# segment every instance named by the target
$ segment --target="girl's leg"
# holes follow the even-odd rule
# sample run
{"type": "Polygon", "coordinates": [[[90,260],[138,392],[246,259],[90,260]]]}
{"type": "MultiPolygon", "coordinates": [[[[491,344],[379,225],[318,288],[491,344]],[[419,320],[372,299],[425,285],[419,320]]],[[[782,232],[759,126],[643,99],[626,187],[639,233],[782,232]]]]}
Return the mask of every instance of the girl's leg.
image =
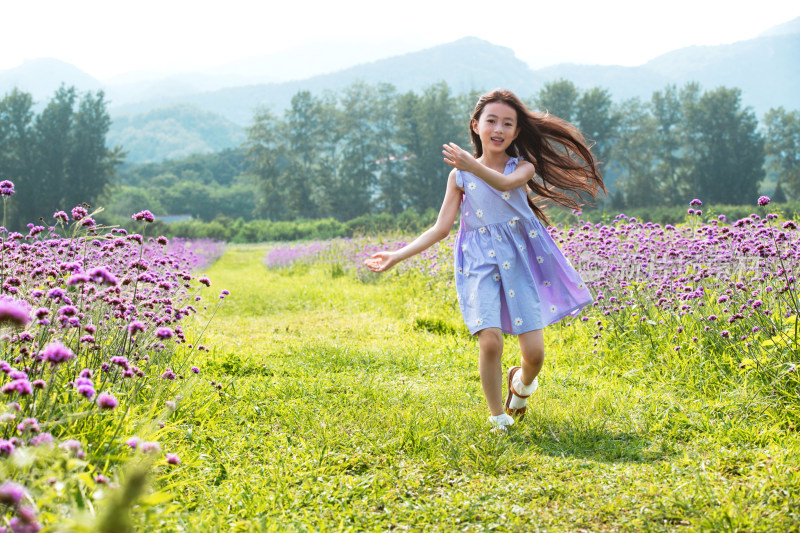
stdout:
{"type": "Polygon", "coordinates": [[[504,407],[502,397],[502,362],[503,340],[500,328],[487,328],[478,332],[479,352],[479,370],[482,386],[490,411],[493,416],[504,414],[504,407]]]}
{"type": "Polygon", "coordinates": [[[522,358],[521,365],[521,382],[525,385],[530,385],[539,373],[543,365],[544,359],[544,345],[543,330],[535,330],[518,335],[522,358]]]}

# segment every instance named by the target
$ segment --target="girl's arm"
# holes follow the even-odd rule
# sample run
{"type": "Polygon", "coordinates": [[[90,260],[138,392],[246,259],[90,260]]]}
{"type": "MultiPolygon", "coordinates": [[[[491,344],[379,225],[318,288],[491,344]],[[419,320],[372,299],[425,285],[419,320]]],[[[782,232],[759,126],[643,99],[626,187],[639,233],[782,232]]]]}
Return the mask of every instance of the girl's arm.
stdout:
{"type": "Polygon", "coordinates": [[[399,262],[419,253],[425,250],[435,243],[441,241],[449,235],[459,210],[463,191],[456,185],[456,170],[452,170],[449,175],[444,199],[435,224],[409,244],[398,250],[392,252],[384,251],[373,254],[371,258],[365,261],[365,265],[374,272],[381,272],[390,268],[399,262]]]}
{"type": "Polygon", "coordinates": [[[508,191],[522,186],[534,177],[535,169],[533,164],[523,160],[518,163],[516,170],[510,174],[506,175],[491,169],[484,165],[467,152],[454,143],[443,145],[444,161],[452,167],[469,172],[480,178],[494,189],[501,191],[508,191]]]}

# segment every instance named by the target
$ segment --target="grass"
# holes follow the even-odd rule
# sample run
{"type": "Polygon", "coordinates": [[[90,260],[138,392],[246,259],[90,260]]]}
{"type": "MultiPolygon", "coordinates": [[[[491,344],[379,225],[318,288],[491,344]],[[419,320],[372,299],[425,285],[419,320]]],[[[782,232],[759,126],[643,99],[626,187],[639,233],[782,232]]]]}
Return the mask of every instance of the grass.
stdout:
{"type": "MultiPolygon", "coordinates": [[[[206,381],[189,393],[189,400],[168,419],[161,438],[180,454],[183,464],[168,475],[154,478],[150,506],[137,517],[149,527],[178,531],[366,530],[567,531],[788,531],[800,530],[800,449],[796,433],[776,430],[765,422],[733,416],[726,398],[711,398],[686,388],[666,371],[658,375],[616,368],[591,354],[592,337],[577,328],[551,327],[546,333],[548,357],[526,419],[502,438],[488,432],[488,412],[478,379],[476,342],[462,331],[456,306],[431,291],[413,277],[365,283],[320,264],[270,272],[261,263],[266,246],[233,246],[207,273],[214,283],[209,295],[227,287],[231,292],[202,341],[211,348],[201,369],[206,381]],[[172,501],[158,504],[158,494],[172,495],[172,501]]],[[[504,368],[517,363],[520,352],[512,337],[507,338],[504,368]]]]}

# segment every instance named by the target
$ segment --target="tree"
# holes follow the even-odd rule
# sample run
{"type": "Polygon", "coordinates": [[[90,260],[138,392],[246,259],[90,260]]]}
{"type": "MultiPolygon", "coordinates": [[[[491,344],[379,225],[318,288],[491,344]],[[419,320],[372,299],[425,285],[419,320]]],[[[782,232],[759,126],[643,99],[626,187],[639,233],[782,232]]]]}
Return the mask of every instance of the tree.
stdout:
{"type": "Polygon", "coordinates": [[[658,205],[663,202],[664,183],[660,180],[655,168],[655,159],[653,154],[658,150],[654,144],[657,124],[645,105],[637,99],[632,99],[622,103],[619,108],[620,123],[618,127],[618,137],[610,156],[611,164],[607,165],[606,172],[613,171],[619,175],[613,186],[615,190],[612,196],[612,207],[619,209],[628,206],[634,207],[658,205]]]}
{"type": "Polygon", "coordinates": [[[563,79],[558,80],[546,83],[538,93],[535,99],[535,106],[543,112],[547,112],[569,122],[574,122],[577,112],[577,103],[579,95],[578,89],[571,81],[563,79]]]}
{"type": "Polygon", "coordinates": [[[280,185],[280,178],[288,162],[281,150],[283,136],[286,129],[268,109],[261,109],[256,114],[252,125],[247,129],[246,156],[249,165],[247,173],[253,178],[260,193],[255,209],[257,215],[270,220],[282,220],[289,217],[283,199],[283,192],[280,185]]]}
{"type": "Polygon", "coordinates": [[[575,120],[580,130],[585,137],[595,143],[592,150],[598,160],[603,163],[609,162],[620,121],[620,116],[615,112],[611,95],[607,90],[595,87],[582,93],[578,99],[575,108],[575,120]]]}
{"type": "MultiPolygon", "coordinates": [[[[655,121],[655,128],[651,150],[654,161],[655,171],[655,177],[664,185],[661,189],[663,195],[660,203],[671,205],[677,205],[683,203],[692,193],[686,178],[688,174],[687,165],[684,161],[682,156],[691,152],[685,149],[686,142],[683,127],[683,107],[676,88],[673,84],[662,91],[657,91],[653,93],[650,103],[650,110],[655,121]]],[[[695,88],[691,87],[685,94],[693,99],[695,94],[695,88]]]]}
{"type": "Polygon", "coordinates": [[[767,168],[778,175],[778,184],[776,188],[785,187],[793,198],[800,198],[800,111],[787,112],[783,107],[770,109],[764,116],[765,142],[765,149],[767,160],[767,168]]]}
{"type": "Polygon", "coordinates": [[[697,197],[711,202],[730,204],[743,204],[751,202],[758,197],[759,184],[764,179],[764,140],[757,130],[757,121],[752,109],[741,107],[741,90],[721,87],[713,91],[706,92],[696,100],[687,100],[685,104],[684,121],[687,128],[695,157],[693,161],[692,182],[697,185],[694,192],[697,197]]]}
{"type": "Polygon", "coordinates": [[[33,185],[34,148],[32,127],[34,115],[32,108],[33,102],[31,95],[14,89],[0,101],[0,176],[5,179],[17,180],[17,190],[14,202],[8,203],[9,209],[7,221],[10,225],[15,225],[13,221],[21,219],[20,213],[30,213],[31,218],[35,214],[34,207],[37,191],[33,185]]]}

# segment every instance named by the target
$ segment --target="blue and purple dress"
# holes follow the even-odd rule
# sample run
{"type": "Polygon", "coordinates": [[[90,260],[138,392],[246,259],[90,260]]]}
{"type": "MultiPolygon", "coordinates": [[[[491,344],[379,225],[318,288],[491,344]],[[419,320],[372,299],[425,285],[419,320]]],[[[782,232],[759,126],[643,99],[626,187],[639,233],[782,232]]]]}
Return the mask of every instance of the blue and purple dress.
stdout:
{"type": "MultiPolygon", "coordinates": [[[[463,317],[471,334],[490,327],[500,328],[504,333],[517,335],[529,331],[541,329],[570,315],[577,315],[582,308],[592,302],[592,297],[584,282],[562,253],[528,204],[524,186],[505,192],[494,189],[471,173],[458,170],[455,181],[464,191],[461,207],[461,226],[454,251],[456,288],[463,317]]],[[[516,169],[519,158],[510,158],[503,173],[508,174],[516,169]]]]}

